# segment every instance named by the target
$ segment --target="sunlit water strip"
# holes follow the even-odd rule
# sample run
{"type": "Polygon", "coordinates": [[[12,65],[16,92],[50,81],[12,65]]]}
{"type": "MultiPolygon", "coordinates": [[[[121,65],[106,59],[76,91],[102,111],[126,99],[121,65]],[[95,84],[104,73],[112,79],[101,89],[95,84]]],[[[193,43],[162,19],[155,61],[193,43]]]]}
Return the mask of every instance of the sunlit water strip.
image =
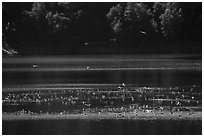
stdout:
{"type": "Polygon", "coordinates": [[[39,68],[35,69],[25,68],[12,68],[2,69],[3,72],[38,72],[43,71],[47,72],[58,71],[117,71],[124,70],[122,71],[129,70],[185,70],[183,71],[187,70],[202,71],[202,68],[200,67],[174,67],[176,68],[171,67],[167,68],[169,67],[148,68],[92,68],[88,67],[90,68],[39,68]]]}

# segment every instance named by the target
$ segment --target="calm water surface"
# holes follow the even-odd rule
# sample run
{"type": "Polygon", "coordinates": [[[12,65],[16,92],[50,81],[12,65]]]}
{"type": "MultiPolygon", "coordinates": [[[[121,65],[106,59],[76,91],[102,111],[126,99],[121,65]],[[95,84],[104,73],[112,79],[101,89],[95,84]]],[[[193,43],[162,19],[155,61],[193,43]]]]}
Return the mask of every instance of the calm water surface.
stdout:
{"type": "Polygon", "coordinates": [[[157,120],[150,121],[140,120],[101,120],[97,121],[79,120],[34,120],[36,121],[30,120],[24,121],[3,121],[2,126],[3,124],[2,134],[5,135],[29,135],[64,135],[68,134],[79,135],[202,135],[202,121],[198,121],[178,120],[179,121],[161,120],[157,121],[157,120]]]}
{"type": "MultiPolygon", "coordinates": [[[[2,82],[3,90],[18,86],[25,89],[35,87],[40,85],[44,88],[48,87],[57,88],[61,87],[55,85],[79,84],[84,85],[107,85],[124,83],[127,85],[131,85],[134,87],[167,87],[168,91],[162,90],[159,92],[153,92],[155,96],[163,97],[166,98],[168,94],[168,100],[155,106],[168,106],[168,103],[175,99],[175,97],[182,98],[181,103],[181,107],[196,106],[202,107],[201,106],[202,101],[200,91],[190,92],[191,90],[184,91],[179,89],[179,92],[172,96],[171,87],[182,87],[181,89],[201,87],[202,79],[202,55],[108,55],[98,56],[94,55],[86,56],[46,56],[36,57],[32,56],[26,57],[3,57],[2,62],[2,82]],[[183,99],[181,95],[185,93],[185,98],[183,99]],[[186,105],[186,99],[191,101],[186,105]]],[[[173,121],[169,120],[155,120],[151,121],[139,120],[97,120],[93,121],[81,120],[29,120],[25,121],[21,120],[17,121],[3,121],[2,134],[110,134],[108,135],[115,134],[202,134],[202,121],[177,120],[173,121]]],[[[49,107],[45,104],[37,107],[30,102],[22,102],[18,107],[12,104],[3,105],[3,110],[9,112],[17,109],[32,110],[37,113],[37,109],[48,111],[49,107]]],[[[134,94],[134,96],[132,91],[131,97],[137,98],[141,95],[140,105],[148,105],[150,106],[159,103],[156,101],[150,102],[142,100],[153,97],[151,94],[145,94],[149,92],[134,94]]],[[[124,103],[118,97],[119,103],[117,103],[117,99],[113,101],[114,108],[119,105],[138,103],[136,98],[133,102],[128,102],[128,95],[124,103]]],[[[51,106],[51,112],[66,110],[65,109],[60,101],[58,105],[54,104],[56,107],[51,106]]],[[[13,97],[19,97],[21,93],[14,92],[10,94],[6,92],[2,92],[6,99],[7,93],[12,102],[13,97]]],[[[43,97],[52,96],[52,91],[48,91],[45,95],[43,91],[37,93],[43,97]]],[[[66,98],[65,94],[70,97],[69,92],[62,93],[60,91],[57,95],[61,100],[61,95],[66,98]]],[[[84,92],[80,92],[78,96],[87,99],[84,92]]],[[[104,92],[95,92],[101,96],[99,97],[104,97],[104,92]]],[[[79,105],[80,109],[85,104],[79,105]]],[[[106,97],[102,101],[107,102],[106,97]]],[[[74,95],[79,92],[73,92],[74,95]]],[[[117,96],[121,96],[118,92],[117,96]]],[[[172,104],[175,105],[175,100],[172,104]]],[[[99,87],[103,89],[105,87],[99,87]]],[[[79,102],[85,100],[79,100],[79,102]]],[[[16,90],[17,88],[12,88],[16,90]]]]}
{"type": "Polygon", "coordinates": [[[168,86],[201,85],[202,81],[202,65],[201,56],[197,55],[129,55],[113,55],[101,56],[87,55],[85,56],[53,56],[35,57],[31,56],[27,57],[3,57],[2,62],[2,75],[3,79],[2,82],[4,87],[20,85],[50,84],[73,84],[77,83],[90,84],[120,84],[118,83],[134,84],[140,86],[159,86],[163,87],[168,86]]]}

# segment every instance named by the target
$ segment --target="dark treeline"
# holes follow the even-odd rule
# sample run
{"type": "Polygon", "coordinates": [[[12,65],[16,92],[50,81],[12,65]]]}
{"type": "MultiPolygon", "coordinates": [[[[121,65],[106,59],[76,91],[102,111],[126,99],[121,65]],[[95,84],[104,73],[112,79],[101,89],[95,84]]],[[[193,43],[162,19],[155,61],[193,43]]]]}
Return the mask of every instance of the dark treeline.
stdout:
{"type": "Polygon", "coordinates": [[[13,48],[19,52],[19,54],[39,54],[43,53],[52,54],[67,54],[84,52],[88,53],[107,52],[125,52],[138,53],[153,50],[153,52],[162,52],[169,51],[169,49],[178,49],[182,51],[181,48],[191,48],[197,46],[196,52],[200,50],[202,44],[192,44],[189,46],[182,42],[193,43],[201,43],[202,39],[202,3],[186,3],[171,2],[163,3],[155,2],[143,3],[139,2],[133,3],[102,2],[88,3],[64,3],[56,2],[24,3],[20,2],[16,3],[12,2],[3,2],[2,9],[3,49],[13,48]],[[177,48],[175,47],[180,45],[184,45],[177,48]]]}

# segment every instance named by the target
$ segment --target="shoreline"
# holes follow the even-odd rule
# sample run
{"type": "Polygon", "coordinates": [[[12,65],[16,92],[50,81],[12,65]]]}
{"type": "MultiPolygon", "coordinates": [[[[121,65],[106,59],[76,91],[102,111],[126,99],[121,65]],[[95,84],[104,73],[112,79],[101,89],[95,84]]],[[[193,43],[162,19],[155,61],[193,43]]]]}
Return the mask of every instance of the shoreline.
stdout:
{"type": "Polygon", "coordinates": [[[202,120],[202,111],[197,111],[190,115],[188,111],[176,112],[173,114],[170,113],[170,111],[165,111],[161,113],[160,111],[154,111],[154,112],[150,110],[147,110],[143,111],[134,112],[120,113],[112,113],[108,112],[94,113],[86,112],[78,114],[68,114],[64,113],[50,114],[47,113],[43,114],[33,114],[25,113],[21,114],[7,113],[3,112],[2,115],[2,121],[22,120],[202,120]]]}

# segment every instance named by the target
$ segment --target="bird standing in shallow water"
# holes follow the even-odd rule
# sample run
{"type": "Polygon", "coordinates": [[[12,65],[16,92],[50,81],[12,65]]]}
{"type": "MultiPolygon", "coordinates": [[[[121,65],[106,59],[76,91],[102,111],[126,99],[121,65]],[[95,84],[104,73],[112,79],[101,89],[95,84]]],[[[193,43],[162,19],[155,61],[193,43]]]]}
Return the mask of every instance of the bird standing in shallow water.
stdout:
{"type": "Polygon", "coordinates": [[[173,116],[176,111],[176,107],[173,107],[171,110],[171,114],[173,114],[173,116]]]}
{"type": "Polygon", "coordinates": [[[122,89],[126,86],[125,83],[122,83],[121,86],[118,86],[118,89],[122,89]]]}
{"type": "Polygon", "coordinates": [[[178,116],[181,117],[182,116],[182,112],[181,110],[178,116]]]}
{"type": "Polygon", "coordinates": [[[164,107],[160,107],[161,114],[164,114],[163,109],[164,111],[164,107]]]}
{"type": "Polygon", "coordinates": [[[194,109],[190,108],[189,109],[189,115],[194,115],[194,109]]]}

